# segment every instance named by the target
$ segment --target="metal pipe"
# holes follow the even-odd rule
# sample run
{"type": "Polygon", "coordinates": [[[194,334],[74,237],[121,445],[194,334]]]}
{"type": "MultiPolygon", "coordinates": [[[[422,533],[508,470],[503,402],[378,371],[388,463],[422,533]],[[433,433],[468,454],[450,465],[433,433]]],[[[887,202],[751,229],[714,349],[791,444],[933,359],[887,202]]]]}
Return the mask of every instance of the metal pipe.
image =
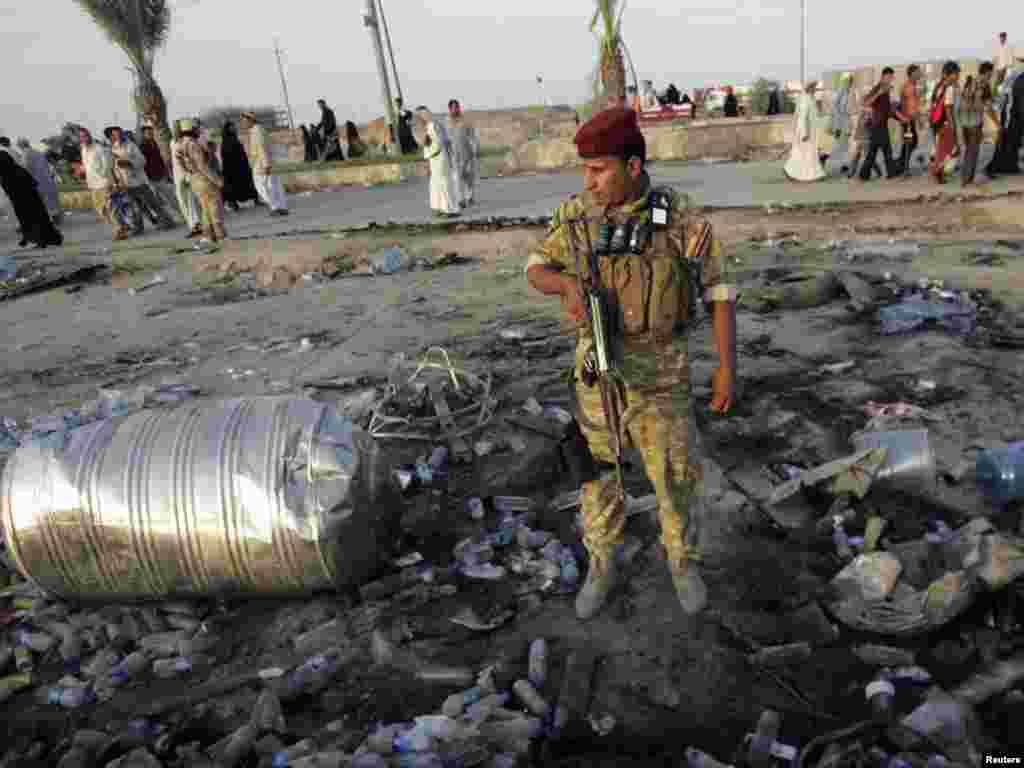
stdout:
{"type": "Polygon", "coordinates": [[[382,0],[377,0],[379,16],[384,31],[384,35],[391,64],[391,67],[397,98],[404,100],[396,65],[388,25],[382,4],[382,0]]]}
{"type": "Polygon", "coordinates": [[[289,120],[289,127],[294,130],[294,120],[288,92],[286,80],[281,60],[278,41],[276,38],[274,48],[285,101],[288,112],[289,120]]]}
{"type": "Polygon", "coordinates": [[[364,25],[369,29],[376,56],[382,96],[384,101],[385,115],[389,128],[389,144],[393,146],[395,142],[395,130],[394,107],[391,95],[386,63],[376,12],[375,0],[366,0],[366,10],[364,14],[364,25]]]}
{"type": "Polygon", "coordinates": [[[801,0],[801,24],[800,47],[800,76],[802,85],[806,85],[806,49],[807,23],[806,0],[801,0]]]}

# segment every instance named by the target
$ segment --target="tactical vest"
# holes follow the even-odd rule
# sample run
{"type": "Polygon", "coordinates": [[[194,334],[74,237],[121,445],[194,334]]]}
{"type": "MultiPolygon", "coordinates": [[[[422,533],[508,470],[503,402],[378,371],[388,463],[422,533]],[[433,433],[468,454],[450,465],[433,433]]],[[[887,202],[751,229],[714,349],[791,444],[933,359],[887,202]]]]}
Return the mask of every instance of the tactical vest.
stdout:
{"type": "MultiPolygon", "coordinates": [[[[685,335],[697,318],[697,300],[703,292],[701,287],[702,259],[711,245],[711,227],[705,222],[692,222],[685,212],[678,209],[671,210],[668,226],[653,225],[653,234],[644,250],[639,255],[632,253],[602,255],[598,257],[602,284],[607,291],[615,334],[629,347],[663,344],[674,337],[685,335]]],[[[589,220],[591,242],[595,242],[602,221],[607,220],[615,224],[631,217],[625,213],[611,210],[605,218],[589,220]]],[[[632,215],[635,223],[650,224],[650,207],[632,215]]],[[[584,278],[589,277],[589,268],[583,259],[581,265],[584,278]]]]}

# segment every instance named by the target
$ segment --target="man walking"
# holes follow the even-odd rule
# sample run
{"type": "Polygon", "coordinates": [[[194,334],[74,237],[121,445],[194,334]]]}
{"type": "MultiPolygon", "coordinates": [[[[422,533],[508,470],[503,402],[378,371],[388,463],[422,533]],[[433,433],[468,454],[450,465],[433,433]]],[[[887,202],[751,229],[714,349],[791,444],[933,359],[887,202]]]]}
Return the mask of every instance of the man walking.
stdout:
{"type": "Polygon", "coordinates": [[[574,140],[583,164],[583,193],[564,201],[554,213],[547,237],[528,258],[525,274],[530,285],[543,294],[560,296],[567,319],[579,325],[574,384],[581,425],[599,476],[582,484],[583,539],[590,558],[587,577],[576,601],[576,615],[585,621],[601,610],[619,579],[615,556],[625,528],[624,492],[617,472],[608,471],[625,441],[637,447],[657,494],[662,541],[679,602],[687,614],[698,614],[706,605],[706,589],[697,565],[692,512],[703,496],[702,475],[691,408],[688,334],[696,321],[695,308],[700,298],[711,313],[720,366],[713,376],[712,411],[727,413],[735,400],[735,286],[728,281],[722,249],[709,223],[693,214],[670,187],[654,187],[645,169],[646,145],[634,111],[619,108],[602,111],[579,129],[574,140]],[[590,279],[588,245],[592,243],[611,312],[607,349],[598,352],[579,278],[590,279]],[[619,435],[608,431],[605,407],[624,415],[619,435]],[[603,360],[611,363],[615,383],[599,388],[596,372],[604,368],[603,360]]]}
{"type": "Polygon", "coordinates": [[[995,71],[995,87],[998,89],[1005,79],[1008,72],[1014,65],[1014,57],[1012,48],[1007,44],[1007,32],[1001,32],[998,36],[993,55],[993,63],[995,71]]]}
{"type": "Polygon", "coordinates": [[[961,173],[962,186],[966,187],[973,184],[983,136],[985,118],[992,119],[998,126],[998,119],[992,107],[993,96],[991,86],[991,80],[994,65],[990,62],[982,62],[977,78],[968,78],[961,97],[957,121],[963,133],[963,153],[961,173]]]}
{"type": "Polygon", "coordinates": [[[192,120],[181,120],[180,125],[181,140],[176,151],[178,161],[190,178],[192,189],[198,199],[204,232],[207,238],[214,242],[225,239],[226,235],[224,224],[224,207],[221,193],[224,183],[222,177],[211,168],[209,152],[198,140],[199,134],[192,120]]]}
{"type": "Polygon", "coordinates": [[[453,171],[458,178],[457,189],[461,196],[459,203],[462,209],[474,203],[475,192],[479,177],[479,144],[476,129],[465,121],[459,100],[451,99],[448,104],[449,113],[447,123],[448,132],[452,147],[453,171]]]}
{"type": "Polygon", "coordinates": [[[321,122],[314,127],[319,131],[325,149],[320,159],[324,161],[331,161],[344,160],[345,158],[341,151],[336,117],[334,111],[329,107],[324,99],[318,99],[317,104],[321,111],[321,122]]]}
{"type": "Polygon", "coordinates": [[[431,211],[436,215],[443,217],[454,217],[460,215],[460,196],[456,186],[456,179],[452,166],[452,153],[450,141],[443,125],[438,124],[427,107],[421,106],[416,109],[417,119],[424,125],[424,158],[429,162],[430,172],[429,199],[431,211]]]}
{"type": "Polygon", "coordinates": [[[285,216],[289,214],[287,197],[280,180],[273,172],[269,145],[265,129],[257,120],[256,115],[251,112],[243,112],[240,116],[240,124],[243,130],[247,132],[247,153],[252,169],[254,183],[262,201],[269,207],[271,216],[285,216]]]}
{"type": "Polygon", "coordinates": [[[162,203],[170,218],[174,218],[174,211],[177,206],[177,202],[173,182],[155,137],[155,130],[152,125],[143,125],[142,141],[139,147],[145,161],[144,169],[151,187],[162,203]]]}
{"type": "MultiPolygon", "coordinates": [[[[125,138],[123,130],[118,126],[111,126],[105,130],[104,134],[111,143],[115,178],[128,196],[138,207],[160,230],[174,229],[175,224],[150,186],[145,169],[146,160],[139,148],[133,143],[125,138]]],[[[137,228],[132,234],[139,235],[144,231],[143,218],[139,216],[137,228]]]]}
{"type": "Polygon", "coordinates": [[[900,112],[905,119],[900,161],[900,170],[903,177],[908,179],[911,175],[911,157],[919,144],[918,122],[921,118],[921,102],[919,90],[919,83],[921,79],[921,70],[918,65],[914,64],[908,67],[906,80],[901,89],[900,102],[900,112]]]}
{"type": "Polygon", "coordinates": [[[868,138],[869,142],[865,159],[860,171],[859,179],[863,182],[869,181],[876,157],[881,152],[885,165],[886,177],[890,179],[896,176],[896,167],[893,160],[891,142],[889,131],[889,120],[896,119],[904,123],[903,115],[892,110],[891,93],[893,89],[894,70],[890,67],[885,67],[882,72],[882,78],[871,90],[865,98],[863,106],[867,113],[868,138]]]}
{"type": "Polygon", "coordinates": [[[174,126],[174,138],[170,144],[173,180],[179,207],[189,231],[188,237],[193,238],[202,235],[199,205],[191,185],[191,181],[187,172],[180,162],[180,151],[184,138],[181,129],[182,120],[177,120],[174,126]]]}
{"type": "Polygon", "coordinates": [[[1021,59],[1017,59],[1010,68],[1000,89],[997,101],[997,107],[1001,120],[1001,129],[994,155],[986,169],[987,175],[991,177],[1008,174],[1013,175],[1020,173],[1019,156],[1024,134],[1024,68],[1021,59]]]}
{"type": "Polygon", "coordinates": [[[413,125],[414,117],[411,111],[403,108],[403,100],[400,98],[395,98],[397,121],[397,129],[396,127],[397,138],[403,155],[418,153],[419,146],[414,137],[413,132],[413,125]]]}
{"type": "Polygon", "coordinates": [[[95,142],[90,132],[84,128],[80,128],[79,133],[81,161],[87,187],[91,192],[94,206],[101,219],[111,224],[113,240],[125,240],[129,235],[129,229],[123,222],[119,221],[114,211],[111,197],[114,185],[113,174],[113,162],[110,152],[103,146],[95,142]]]}

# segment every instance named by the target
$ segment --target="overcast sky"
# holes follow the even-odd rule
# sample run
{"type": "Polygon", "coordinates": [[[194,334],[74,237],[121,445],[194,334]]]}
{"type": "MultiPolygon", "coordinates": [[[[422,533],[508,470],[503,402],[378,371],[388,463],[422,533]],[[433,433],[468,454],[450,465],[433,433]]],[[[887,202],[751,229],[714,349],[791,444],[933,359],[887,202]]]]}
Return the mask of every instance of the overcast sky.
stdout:
{"type": "MultiPolygon", "coordinates": [[[[380,89],[369,35],[361,20],[366,0],[280,0],[271,4],[244,0],[175,0],[172,37],[158,59],[156,76],[169,102],[170,117],[195,114],[210,106],[244,103],[284,105],[273,49],[273,37],[279,36],[296,123],[317,120],[316,98],[324,97],[342,119],[364,120],[382,113],[380,89]]],[[[384,0],[406,105],[426,104],[440,110],[450,97],[460,98],[466,108],[509,107],[541,101],[536,75],[544,76],[548,97],[555,103],[580,103],[595,59],[594,36],[587,30],[593,0],[384,0]]],[[[70,0],[0,0],[0,131],[37,140],[52,133],[68,120],[99,129],[111,122],[134,123],[126,59],[70,0]]],[[[714,82],[747,82],[759,76],[793,80],[799,76],[800,0],[631,0],[624,13],[623,32],[641,79],[652,79],[660,90],[671,81],[683,89],[714,82]]],[[[808,0],[808,74],[840,66],[972,54],[989,54],[996,32],[992,20],[1006,14],[1007,0],[976,0],[968,12],[942,13],[933,2],[808,0]]]]}

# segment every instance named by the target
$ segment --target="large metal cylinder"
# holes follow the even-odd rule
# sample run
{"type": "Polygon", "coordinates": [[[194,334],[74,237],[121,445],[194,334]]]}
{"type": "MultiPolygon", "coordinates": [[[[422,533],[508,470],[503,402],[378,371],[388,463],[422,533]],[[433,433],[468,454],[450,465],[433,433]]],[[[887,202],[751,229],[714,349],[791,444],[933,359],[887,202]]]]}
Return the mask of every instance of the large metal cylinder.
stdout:
{"type": "Polygon", "coordinates": [[[0,479],[0,525],[9,550],[22,574],[48,592],[66,598],[142,599],[175,596],[302,593],[360,583],[372,575],[390,541],[399,507],[374,441],[329,405],[311,400],[282,397],[258,397],[217,401],[193,401],[168,409],[148,410],[87,425],[67,433],[62,449],[33,444],[18,449],[10,458],[0,479]]]}

